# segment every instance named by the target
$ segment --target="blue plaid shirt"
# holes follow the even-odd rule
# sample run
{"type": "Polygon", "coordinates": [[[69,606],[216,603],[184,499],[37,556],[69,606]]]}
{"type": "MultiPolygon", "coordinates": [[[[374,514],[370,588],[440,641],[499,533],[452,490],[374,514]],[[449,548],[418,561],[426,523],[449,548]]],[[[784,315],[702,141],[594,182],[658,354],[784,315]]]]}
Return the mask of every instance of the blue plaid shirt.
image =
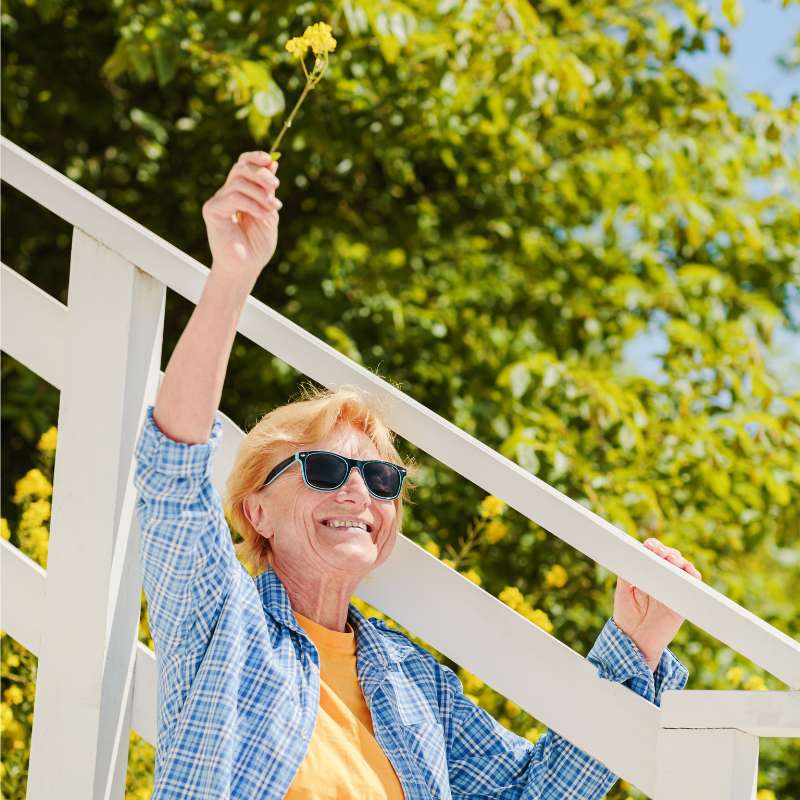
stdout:
{"type": "MultiPolygon", "coordinates": [[[[153,406],[149,406],[136,449],[135,480],[143,581],[158,668],[158,716],[154,800],[245,798],[249,800],[283,799],[304,757],[315,726],[320,694],[319,657],[315,646],[297,622],[284,587],[272,569],[253,578],[236,557],[219,495],[211,481],[211,459],[221,437],[222,421],[217,413],[208,443],[177,443],[163,434],[153,420],[153,406]]],[[[351,603],[348,619],[356,634],[358,679],[371,714],[376,738],[395,769],[408,800],[456,798],[601,798],[617,779],[608,769],[550,729],[535,744],[507,730],[466,696],[456,674],[402,634],[374,618],[366,619],[351,603]]],[[[684,666],[666,650],[654,676],[629,638],[609,619],[588,656],[602,677],[622,683],[657,705],[663,690],[684,687],[688,674],[684,666]]]]}

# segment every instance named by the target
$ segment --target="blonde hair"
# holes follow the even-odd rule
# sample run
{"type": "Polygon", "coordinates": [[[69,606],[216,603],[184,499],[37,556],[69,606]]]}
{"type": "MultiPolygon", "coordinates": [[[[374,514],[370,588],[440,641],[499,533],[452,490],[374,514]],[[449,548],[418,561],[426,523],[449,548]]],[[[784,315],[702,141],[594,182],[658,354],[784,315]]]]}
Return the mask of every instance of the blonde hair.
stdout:
{"type": "Polygon", "coordinates": [[[254,528],[244,512],[244,498],[260,489],[270,471],[281,460],[287,449],[301,450],[328,436],[337,425],[351,425],[363,431],[374,444],[380,458],[403,466],[409,471],[400,495],[395,501],[398,531],[402,527],[403,505],[408,500],[416,469],[413,460],[403,461],[394,446],[394,433],[384,421],[382,403],[379,398],[355,386],[345,385],[333,390],[307,385],[300,388],[300,398],[278,407],[265,414],[246,435],[240,446],[225,488],[225,507],[231,526],[243,539],[235,545],[236,554],[252,574],[259,574],[272,565],[272,551],[269,541],[254,528]]]}

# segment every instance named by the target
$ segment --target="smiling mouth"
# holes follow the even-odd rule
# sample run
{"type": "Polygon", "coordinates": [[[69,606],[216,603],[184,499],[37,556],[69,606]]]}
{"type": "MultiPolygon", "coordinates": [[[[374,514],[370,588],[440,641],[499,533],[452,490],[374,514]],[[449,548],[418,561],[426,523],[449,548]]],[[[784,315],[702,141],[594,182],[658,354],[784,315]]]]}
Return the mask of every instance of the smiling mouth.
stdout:
{"type": "Polygon", "coordinates": [[[331,530],[337,531],[344,530],[348,531],[351,530],[357,530],[368,534],[373,541],[375,540],[373,533],[374,533],[374,528],[368,524],[366,524],[366,530],[359,526],[336,526],[330,525],[328,521],[323,521],[318,524],[331,530]]]}

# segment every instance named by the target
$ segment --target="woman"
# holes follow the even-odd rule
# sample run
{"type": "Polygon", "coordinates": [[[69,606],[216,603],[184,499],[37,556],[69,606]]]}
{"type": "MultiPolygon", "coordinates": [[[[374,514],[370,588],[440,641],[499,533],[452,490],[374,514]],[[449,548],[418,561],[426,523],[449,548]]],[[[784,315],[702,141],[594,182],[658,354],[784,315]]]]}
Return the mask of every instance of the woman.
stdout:
{"type": "MultiPolygon", "coordinates": [[[[392,553],[410,480],[374,401],[355,389],[313,392],[266,415],[246,436],[227,484],[227,502],[234,525],[242,535],[242,555],[262,572],[254,579],[236,558],[220,498],[211,482],[211,462],[222,432],[217,410],[238,318],[259,274],[274,253],[278,230],[277,165],[264,152],[243,153],[218,192],[202,206],[214,262],[201,298],[170,359],[155,407],[149,405],[136,452],[137,518],[140,526],[143,579],[159,671],[157,760],[153,798],[230,798],[407,798],[602,798],[617,776],[551,730],[534,744],[508,731],[466,697],[456,675],[395,630],[360,614],[349,601],[360,581],[392,553]]],[[[688,672],[666,648],[683,619],[623,580],[618,580],[613,611],[588,657],[604,678],[620,682],[656,704],[665,689],[684,687],[688,672]]],[[[701,575],[679,552],[650,539],[649,548],[696,577],[701,575]]]]}

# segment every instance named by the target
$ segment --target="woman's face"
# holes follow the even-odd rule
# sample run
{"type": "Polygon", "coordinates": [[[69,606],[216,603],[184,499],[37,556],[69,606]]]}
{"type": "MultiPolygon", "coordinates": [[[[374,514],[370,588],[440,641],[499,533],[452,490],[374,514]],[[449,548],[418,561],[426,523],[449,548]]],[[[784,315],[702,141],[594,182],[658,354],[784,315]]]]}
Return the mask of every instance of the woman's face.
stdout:
{"type": "MultiPolygon", "coordinates": [[[[274,562],[283,573],[301,570],[363,576],[387,559],[396,543],[397,529],[395,500],[378,500],[369,493],[359,471],[352,469],[345,484],[335,491],[323,492],[308,487],[303,480],[300,463],[295,463],[255,496],[259,500],[252,510],[261,520],[251,518],[256,528],[270,538],[274,562]],[[332,527],[327,524],[330,520],[343,518],[363,520],[370,528],[366,531],[358,527],[332,527]]],[[[340,425],[326,438],[302,449],[331,451],[355,459],[381,459],[373,443],[364,432],[350,425],[340,425]]],[[[292,454],[288,450],[280,459],[292,454]]]]}

